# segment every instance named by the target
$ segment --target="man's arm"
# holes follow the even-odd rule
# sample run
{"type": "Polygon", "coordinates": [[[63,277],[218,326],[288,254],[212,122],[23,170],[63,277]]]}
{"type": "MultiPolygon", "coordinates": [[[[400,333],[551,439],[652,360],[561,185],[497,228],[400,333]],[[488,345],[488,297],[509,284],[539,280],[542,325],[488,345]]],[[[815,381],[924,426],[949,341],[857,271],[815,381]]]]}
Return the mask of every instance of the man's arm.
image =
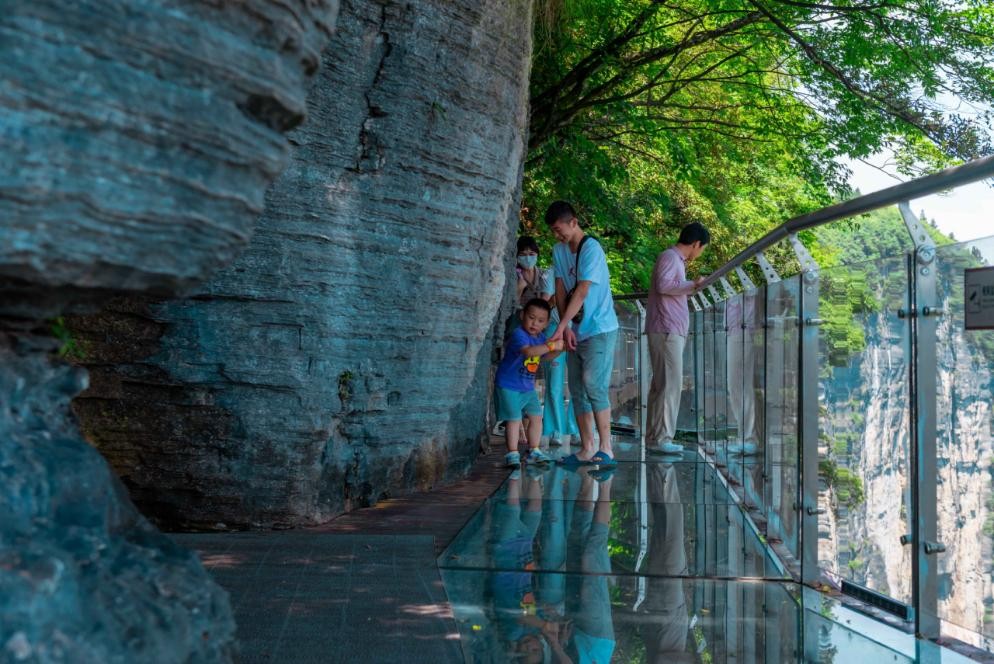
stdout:
{"type": "Polygon", "coordinates": [[[560,328],[566,322],[570,321],[580,310],[591,288],[592,282],[587,280],[578,281],[577,286],[565,307],[565,311],[561,312],[561,317],[560,328]]]}

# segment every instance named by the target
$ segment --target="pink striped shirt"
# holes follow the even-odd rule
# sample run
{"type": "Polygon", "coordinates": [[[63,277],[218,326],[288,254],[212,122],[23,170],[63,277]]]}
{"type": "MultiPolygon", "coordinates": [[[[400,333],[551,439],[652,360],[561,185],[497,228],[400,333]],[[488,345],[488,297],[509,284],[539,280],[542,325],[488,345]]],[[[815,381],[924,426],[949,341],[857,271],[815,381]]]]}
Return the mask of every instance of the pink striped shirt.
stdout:
{"type": "Polygon", "coordinates": [[[657,259],[652,274],[649,292],[645,333],[669,333],[684,336],[688,335],[689,323],[688,295],[694,292],[694,282],[686,279],[685,267],[686,261],[675,246],[662,252],[657,259]]]}

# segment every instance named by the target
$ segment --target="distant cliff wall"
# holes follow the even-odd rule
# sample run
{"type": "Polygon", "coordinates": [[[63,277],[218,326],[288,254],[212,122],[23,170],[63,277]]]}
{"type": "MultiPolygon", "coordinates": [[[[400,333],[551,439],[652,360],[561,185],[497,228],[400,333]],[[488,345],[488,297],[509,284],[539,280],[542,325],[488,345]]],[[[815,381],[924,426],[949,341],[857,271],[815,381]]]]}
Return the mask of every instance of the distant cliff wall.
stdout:
{"type": "MultiPolygon", "coordinates": [[[[899,542],[902,534],[910,531],[908,448],[910,422],[906,342],[901,340],[900,323],[893,310],[870,316],[865,325],[867,347],[850,367],[836,370],[827,386],[827,408],[836,424],[825,432],[832,441],[842,434],[855,434],[848,466],[862,479],[866,500],[850,509],[836,504],[837,517],[829,530],[818,558],[837,573],[906,602],[911,603],[911,550],[899,542]]],[[[990,621],[985,626],[985,612],[994,602],[991,545],[992,502],[991,467],[994,457],[992,438],[992,367],[963,330],[961,315],[939,319],[937,358],[937,457],[938,461],[937,510],[940,540],[947,550],[936,557],[939,568],[939,616],[974,633],[991,632],[990,621]]],[[[948,292],[942,301],[945,311],[955,311],[948,292]]]]}

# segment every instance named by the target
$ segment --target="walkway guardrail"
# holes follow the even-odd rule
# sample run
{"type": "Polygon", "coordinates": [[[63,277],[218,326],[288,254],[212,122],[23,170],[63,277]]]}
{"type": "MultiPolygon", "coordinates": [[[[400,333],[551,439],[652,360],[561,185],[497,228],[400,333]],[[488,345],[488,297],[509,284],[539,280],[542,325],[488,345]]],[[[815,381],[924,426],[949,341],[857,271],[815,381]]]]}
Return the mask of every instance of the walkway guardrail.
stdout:
{"type": "MultiPolygon", "coordinates": [[[[913,213],[909,201],[994,176],[993,156],[790,219],[765,235],[708,276],[693,302],[688,354],[695,390],[685,407],[696,422],[700,453],[724,473],[765,535],[798,580],[816,587],[826,583],[873,606],[927,638],[951,637],[994,653],[994,398],[994,331],[965,330],[964,272],[994,265],[994,237],[958,243],[943,238],[913,213]],[[862,223],[881,224],[869,231],[882,242],[853,265],[819,266],[796,234],[887,207],[897,210],[862,223]],[[800,267],[796,273],[780,275],[765,252],[782,243],[788,244],[800,267]]],[[[647,294],[637,293],[616,300],[643,300],[647,294]]]]}

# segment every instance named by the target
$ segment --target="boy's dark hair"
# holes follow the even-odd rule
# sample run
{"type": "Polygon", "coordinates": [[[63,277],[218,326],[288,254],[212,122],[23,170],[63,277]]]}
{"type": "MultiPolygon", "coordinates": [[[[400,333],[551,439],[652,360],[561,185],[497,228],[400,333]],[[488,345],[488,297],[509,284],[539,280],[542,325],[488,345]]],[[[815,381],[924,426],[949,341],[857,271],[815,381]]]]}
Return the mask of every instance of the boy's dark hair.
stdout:
{"type": "Polygon", "coordinates": [[[550,204],[545,213],[545,223],[550,226],[560,220],[564,218],[576,217],[576,212],[572,205],[565,201],[559,200],[550,204]]]}
{"type": "Polygon", "coordinates": [[[523,312],[531,307],[535,307],[543,310],[551,314],[551,306],[548,301],[541,298],[531,298],[526,304],[522,310],[523,312]]]}
{"type": "Polygon", "coordinates": [[[678,239],[678,244],[690,245],[700,241],[702,246],[709,244],[710,240],[710,233],[700,222],[694,222],[684,226],[678,239]]]}
{"type": "Polygon", "coordinates": [[[533,250],[536,254],[540,253],[538,245],[534,238],[530,236],[520,236],[517,241],[517,253],[519,254],[525,250],[533,250]]]}

